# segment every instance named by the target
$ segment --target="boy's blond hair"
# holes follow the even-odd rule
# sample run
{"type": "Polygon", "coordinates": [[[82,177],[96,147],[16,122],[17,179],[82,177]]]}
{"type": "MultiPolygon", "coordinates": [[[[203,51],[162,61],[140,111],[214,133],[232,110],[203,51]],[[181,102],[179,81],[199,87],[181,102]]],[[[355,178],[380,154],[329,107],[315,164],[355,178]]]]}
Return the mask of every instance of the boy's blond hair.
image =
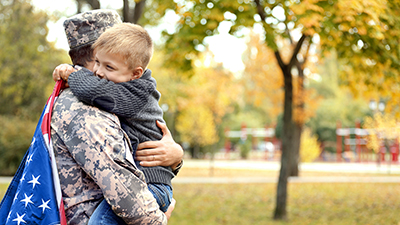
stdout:
{"type": "Polygon", "coordinates": [[[125,59],[128,65],[129,69],[134,69],[140,66],[144,70],[148,65],[153,53],[153,43],[151,38],[147,31],[141,26],[129,23],[123,23],[117,24],[105,31],[96,41],[92,46],[94,50],[99,51],[104,51],[108,53],[120,55],[125,59]]]}

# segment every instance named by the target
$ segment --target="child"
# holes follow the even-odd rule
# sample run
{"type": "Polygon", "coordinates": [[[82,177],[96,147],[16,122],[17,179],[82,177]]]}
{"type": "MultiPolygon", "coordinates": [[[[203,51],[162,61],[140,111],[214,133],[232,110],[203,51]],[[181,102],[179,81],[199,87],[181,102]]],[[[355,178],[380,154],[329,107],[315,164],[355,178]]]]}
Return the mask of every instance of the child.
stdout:
{"type": "MultiPolygon", "coordinates": [[[[114,25],[102,34],[93,45],[95,56],[94,75],[88,70],[83,68],[62,78],[68,80],[68,83],[73,93],[79,100],[91,105],[98,107],[118,115],[121,121],[121,126],[129,137],[133,150],[136,150],[137,146],[140,142],[159,140],[162,138],[162,131],[156,126],[156,121],[164,122],[162,109],[158,105],[160,94],[156,89],[156,83],[155,79],[151,77],[151,71],[146,68],[153,54],[153,46],[151,38],[145,30],[140,26],[128,23],[123,23],[114,25]]],[[[170,167],[143,167],[136,163],[139,169],[144,173],[148,187],[154,196],[163,212],[167,210],[171,202],[172,196],[172,189],[171,180],[175,175],[170,167]]],[[[92,217],[96,216],[96,210],[92,217]]],[[[103,201],[101,205],[107,204],[103,201]]]]}

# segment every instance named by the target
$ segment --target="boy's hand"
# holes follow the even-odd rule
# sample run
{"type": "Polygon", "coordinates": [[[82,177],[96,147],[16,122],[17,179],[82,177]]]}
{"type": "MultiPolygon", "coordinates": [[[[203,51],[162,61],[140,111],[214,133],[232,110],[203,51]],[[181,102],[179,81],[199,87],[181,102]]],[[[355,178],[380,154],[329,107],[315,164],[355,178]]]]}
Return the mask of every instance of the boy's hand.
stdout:
{"type": "Polygon", "coordinates": [[[159,141],[151,141],[140,143],[138,146],[136,154],[136,160],[141,161],[140,165],[148,167],[157,166],[169,166],[173,169],[182,161],[183,155],[183,150],[181,146],[174,141],[171,134],[166,125],[158,121],[157,122],[157,126],[162,129],[163,134],[163,138],[159,141]]]}
{"type": "Polygon", "coordinates": [[[64,86],[68,87],[68,78],[71,73],[77,71],[75,68],[68,64],[61,64],[54,69],[53,74],[53,80],[56,81],[60,80],[61,79],[65,81],[66,81],[66,85],[64,86]]]}

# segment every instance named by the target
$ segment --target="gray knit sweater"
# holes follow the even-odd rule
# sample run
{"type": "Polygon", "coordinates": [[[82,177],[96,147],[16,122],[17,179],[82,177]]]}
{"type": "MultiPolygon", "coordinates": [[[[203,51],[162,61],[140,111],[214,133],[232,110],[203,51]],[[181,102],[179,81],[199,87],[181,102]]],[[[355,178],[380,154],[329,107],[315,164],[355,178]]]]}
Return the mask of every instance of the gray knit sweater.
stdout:
{"type": "MultiPolygon", "coordinates": [[[[156,88],[156,80],[152,78],[150,69],[146,69],[141,78],[127,82],[121,83],[117,83],[96,77],[91,71],[84,68],[71,74],[68,79],[69,86],[75,96],[81,101],[87,104],[92,105],[116,114],[120,118],[122,127],[129,137],[135,154],[138,144],[147,141],[154,141],[162,139],[162,131],[156,126],[156,120],[166,123],[163,119],[163,112],[158,103],[161,95],[156,88]]],[[[163,183],[171,186],[171,181],[175,176],[170,167],[142,167],[137,163],[138,168],[143,171],[146,178],[147,183],[163,183]]]]}

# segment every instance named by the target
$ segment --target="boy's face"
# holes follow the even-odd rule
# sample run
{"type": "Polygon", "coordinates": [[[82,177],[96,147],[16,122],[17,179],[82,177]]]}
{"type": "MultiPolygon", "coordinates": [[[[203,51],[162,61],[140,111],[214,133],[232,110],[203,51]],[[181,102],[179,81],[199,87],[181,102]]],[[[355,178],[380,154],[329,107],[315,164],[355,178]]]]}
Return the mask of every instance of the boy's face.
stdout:
{"type": "Polygon", "coordinates": [[[127,82],[128,81],[139,78],[136,75],[135,70],[130,70],[128,64],[125,63],[125,59],[120,55],[115,54],[111,54],[104,51],[95,51],[95,63],[93,69],[93,71],[98,77],[106,79],[115,83],[127,82]]]}

